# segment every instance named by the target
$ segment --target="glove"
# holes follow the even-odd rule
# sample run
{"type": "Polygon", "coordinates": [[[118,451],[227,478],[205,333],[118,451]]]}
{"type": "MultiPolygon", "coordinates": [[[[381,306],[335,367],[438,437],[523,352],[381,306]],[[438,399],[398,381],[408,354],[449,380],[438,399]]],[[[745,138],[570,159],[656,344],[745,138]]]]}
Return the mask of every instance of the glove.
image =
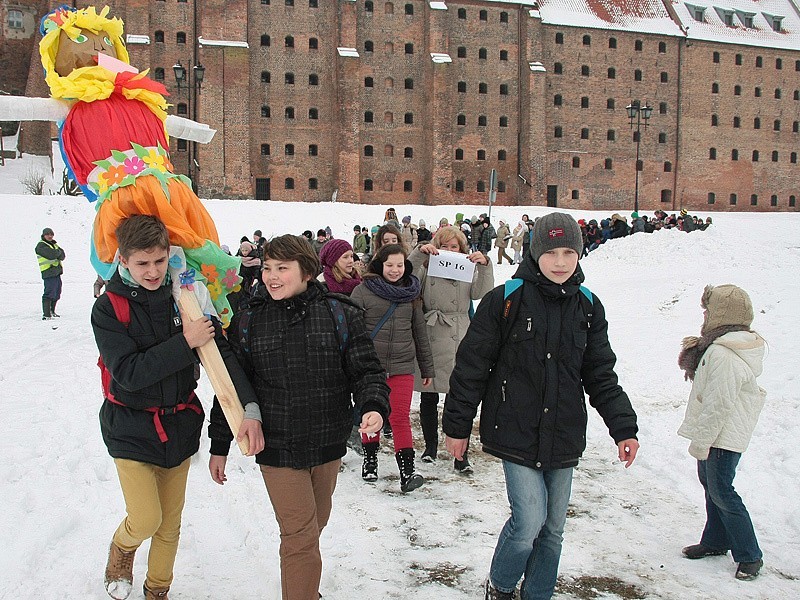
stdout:
{"type": "Polygon", "coordinates": [[[710,451],[710,447],[704,447],[700,445],[693,441],[690,445],[688,450],[690,455],[698,460],[707,460],[710,451]]]}

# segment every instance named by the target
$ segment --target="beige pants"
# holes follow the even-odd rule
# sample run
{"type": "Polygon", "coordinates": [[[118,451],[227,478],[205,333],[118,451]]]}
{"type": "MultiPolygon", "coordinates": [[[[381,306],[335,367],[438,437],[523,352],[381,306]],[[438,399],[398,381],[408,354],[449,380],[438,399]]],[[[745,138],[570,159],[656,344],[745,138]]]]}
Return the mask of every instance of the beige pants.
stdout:
{"type": "Polygon", "coordinates": [[[124,551],[134,551],[147,539],[151,538],[146,583],[149,589],[170,587],[173,577],[173,569],[179,540],[182,510],[184,506],[186,485],[190,463],[189,458],[180,465],[169,469],[137,461],[125,459],[114,459],[126,505],[127,515],[114,534],[112,542],[124,551]]]}
{"type": "Polygon", "coordinates": [[[282,600],[317,600],[322,568],[319,540],[320,534],[328,521],[332,506],[332,500],[341,461],[336,460],[308,469],[278,468],[261,465],[261,470],[280,530],[281,542],[280,547],[282,600]]]}

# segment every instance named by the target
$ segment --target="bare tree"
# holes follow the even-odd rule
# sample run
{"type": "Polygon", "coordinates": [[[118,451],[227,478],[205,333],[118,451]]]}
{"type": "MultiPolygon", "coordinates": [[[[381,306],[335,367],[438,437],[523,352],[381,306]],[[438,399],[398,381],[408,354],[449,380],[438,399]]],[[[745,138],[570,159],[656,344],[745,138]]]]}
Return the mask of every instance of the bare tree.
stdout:
{"type": "Polygon", "coordinates": [[[42,195],[47,177],[41,171],[29,168],[23,177],[21,177],[20,181],[28,192],[35,195],[42,195]]]}

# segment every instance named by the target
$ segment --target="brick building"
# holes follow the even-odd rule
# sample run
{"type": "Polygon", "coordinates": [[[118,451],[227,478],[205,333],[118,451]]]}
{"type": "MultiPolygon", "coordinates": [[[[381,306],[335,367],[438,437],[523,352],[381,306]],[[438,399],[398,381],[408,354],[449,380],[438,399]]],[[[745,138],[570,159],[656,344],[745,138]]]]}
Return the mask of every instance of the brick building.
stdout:
{"type": "MultiPolygon", "coordinates": [[[[174,112],[211,124],[219,132],[208,146],[172,140],[173,164],[197,183],[201,196],[317,201],[332,199],[371,204],[486,202],[491,168],[498,172],[498,203],[594,209],[633,207],[638,166],[638,203],[644,209],[795,210],[800,108],[800,14],[795,0],[770,0],[769,7],[753,0],[727,0],[723,7],[695,5],[678,0],[462,0],[457,2],[412,0],[119,0],[109,3],[126,24],[131,61],[168,86],[174,112]],[[625,109],[633,100],[654,108],[638,143],[625,109]],[[173,66],[179,63],[187,74],[178,85],[173,66]]],[[[27,95],[43,95],[28,81],[27,95]]]]}

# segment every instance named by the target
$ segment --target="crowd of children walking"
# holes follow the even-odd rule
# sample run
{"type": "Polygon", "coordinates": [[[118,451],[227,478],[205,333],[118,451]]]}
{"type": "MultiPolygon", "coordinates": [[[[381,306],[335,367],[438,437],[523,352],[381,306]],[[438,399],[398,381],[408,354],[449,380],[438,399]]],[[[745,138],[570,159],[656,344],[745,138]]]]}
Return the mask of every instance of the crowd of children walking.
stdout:
{"type": "MultiPolygon", "coordinates": [[[[561,212],[494,227],[487,215],[440,221],[434,233],[389,209],[381,225],[354,228],[353,242],[333,238],[329,229],[265,239],[258,230],[240,243],[242,285],[234,304],[236,313],[225,335],[215,316],[192,320],[181,313],[173,299],[168,268],[172,252],[164,225],[154,216],[131,216],[118,227],[119,267],[96,300],[91,319],[105,375],[100,430],[118,471],[127,514],[112,537],[105,575],[106,592],[117,600],[128,598],[133,586],[133,556],[144,540],[151,540],[143,591],[147,600],[167,599],[173,577],[190,457],[197,452],[204,411],[194,392],[198,375],[195,348],[215,342],[242,403],[245,417],[239,430],[232,433],[215,398],[209,424],[211,479],[221,485],[227,481],[227,455],[232,440],[246,440],[258,466],[280,531],[280,568],[283,600],[319,599],[322,565],[319,538],[330,517],[341,461],[355,427],[363,449],[362,480],[368,484],[378,480],[381,433],[390,431],[402,494],[426,484],[417,468],[410,412],[414,392],[420,392],[419,417],[424,441],[423,462],[439,459],[439,403],[444,393],[441,429],[456,472],[470,474],[469,439],[479,409],[482,449],[502,461],[511,513],[498,538],[483,597],[496,600],[551,598],[555,587],[573,472],[586,446],[587,413],[584,395],[603,418],[624,467],[632,466],[639,450],[637,415],[616,374],[605,311],[599,298],[583,286],[585,277],[578,260],[588,252],[587,234],[592,226],[561,212]],[[467,279],[431,273],[432,263],[441,252],[456,253],[475,269],[467,279]],[[520,264],[512,279],[495,287],[492,246],[498,263],[520,264]]],[[[693,386],[680,435],[689,438],[706,498],[707,524],[699,543],[682,549],[688,559],[733,553],[739,579],[755,579],[764,561],[748,513],[732,486],[735,467],[750,438],[765,397],[754,379],[760,374],[764,342],[750,327],[754,311],[746,292],[734,286],[707,287],[701,301],[706,314],[701,337],[686,338],[679,362],[693,386]]],[[[683,214],[683,228],[695,219],[683,214]]]]}

